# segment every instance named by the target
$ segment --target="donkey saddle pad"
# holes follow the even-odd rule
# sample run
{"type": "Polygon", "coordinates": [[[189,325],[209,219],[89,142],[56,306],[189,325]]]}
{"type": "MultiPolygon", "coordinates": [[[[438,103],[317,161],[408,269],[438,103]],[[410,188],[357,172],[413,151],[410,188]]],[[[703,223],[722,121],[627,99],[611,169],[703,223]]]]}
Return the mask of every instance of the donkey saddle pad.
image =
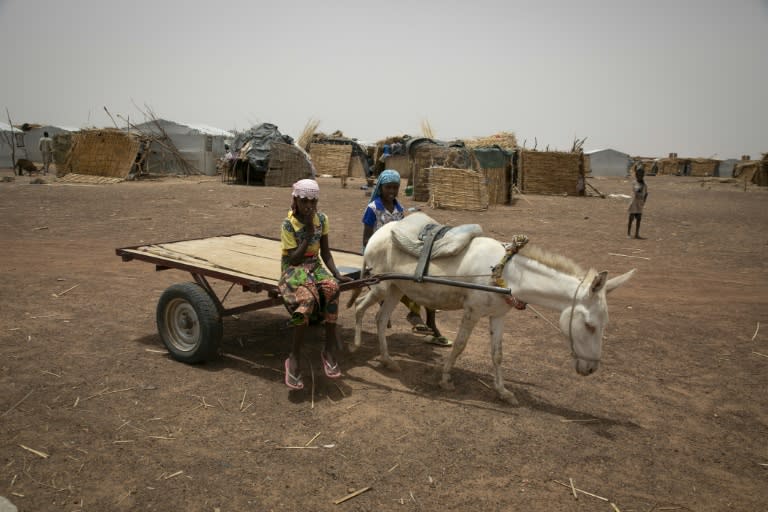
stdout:
{"type": "Polygon", "coordinates": [[[419,258],[425,248],[425,241],[433,240],[431,246],[431,253],[428,257],[432,259],[443,257],[453,256],[462,251],[473,238],[482,235],[482,227],[477,224],[467,224],[454,227],[440,225],[433,219],[424,213],[416,212],[395,223],[391,232],[392,241],[398,248],[415,257],[419,258]]]}

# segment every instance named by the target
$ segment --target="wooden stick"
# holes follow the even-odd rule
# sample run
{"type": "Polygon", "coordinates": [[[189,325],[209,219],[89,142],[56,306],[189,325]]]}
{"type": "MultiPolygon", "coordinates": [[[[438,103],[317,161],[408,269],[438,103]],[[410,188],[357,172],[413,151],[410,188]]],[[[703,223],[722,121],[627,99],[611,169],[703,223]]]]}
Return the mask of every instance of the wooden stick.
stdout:
{"type": "Polygon", "coordinates": [[[335,500],[333,503],[337,505],[341,503],[357,496],[371,489],[371,487],[364,487],[339,499],[335,500]]]}
{"type": "Polygon", "coordinates": [[[279,446],[275,448],[278,449],[317,449],[320,447],[316,446],[279,446]]]}
{"type": "Polygon", "coordinates": [[[167,480],[171,478],[175,477],[184,473],[184,471],[182,470],[180,470],[167,476],[163,479],[167,480]]]}
{"type": "Polygon", "coordinates": [[[477,378],[478,383],[479,382],[488,389],[492,389],[489,385],[484,382],[479,378],[477,378]]]}
{"type": "Polygon", "coordinates": [[[315,439],[317,439],[321,433],[322,432],[318,432],[315,436],[306,443],[305,446],[309,446],[315,439]]]}
{"type": "Polygon", "coordinates": [[[647,260],[651,260],[651,258],[647,257],[640,256],[628,255],[617,253],[607,253],[610,255],[623,257],[632,258],[642,259],[647,260]]]}
{"type": "MultiPolygon", "coordinates": [[[[608,499],[601,496],[596,495],[578,488],[573,487],[575,490],[581,493],[601,500],[606,502],[610,502],[609,501],[608,499]]],[[[557,480],[553,480],[553,483],[554,482],[565,487],[569,488],[572,487],[568,484],[561,482],[557,480]]]]}
{"type": "Polygon", "coordinates": [[[244,404],[247,391],[248,390],[244,390],[243,396],[241,401],[240,408],[239,408],[241,412],[242,412],[244,404]]]}
{"type": "Polygon", "coordinates": [[[575,499],[578,500],[578,496],[576,492],[575,485],[574,487],[573,479],[569,477],[570,486],[571,486],[572,493],[575,499]]]}
{"type": "Polygon", "coordinates": [[[11,412],[14,409],[19,405],[25,401],[33,392],[33,390],[30,390],[22,399],[17,402],[3,413],[2,416],[4,416],[11,412]]]}
{"type": "Polygon", "coordinates": [[[754,341],[758,333],[760,327],[760,323],[758,320],[757,324],[756,329],[751,339],[751,341],[754,341]]]}
{"type": "Polygon", "coordinates": [[[761,352],[752,351],[753,354],[760,355],[760,356],[768,358],[768,355],[760,353],[761,352]]]}
{"type": "Polygon", "coordinates": [[[611,507],[613,508],[615,512],[621,512],[619,508],[612,502],[610,502],[611,507]]]}
{"type": "Polygon", "coordinates": [[[33,449],[22,444],[19,444],[20,447],[40,457],[45,459],[49,457],[49,454],[33,449]]]}
{"type": "Polygon", "coordinates": [[[53,294],[55,295],[53,296],[60,297],[79,286],[79,284],[77,284],[57,294],[53,294]]]}
{"type": "Polygon", "coordinates": [[[591,419],[562,419],[559,421],[564,422],[593,422],[600,421],[599,419],[595,418],[591,419]]]}

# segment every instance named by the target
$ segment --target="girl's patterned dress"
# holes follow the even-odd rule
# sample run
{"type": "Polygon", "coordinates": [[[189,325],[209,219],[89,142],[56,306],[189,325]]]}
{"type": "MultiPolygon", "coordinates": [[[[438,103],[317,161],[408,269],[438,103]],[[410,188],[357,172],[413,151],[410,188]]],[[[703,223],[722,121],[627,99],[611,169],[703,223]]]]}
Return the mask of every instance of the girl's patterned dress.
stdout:
{"type": "Polygon", "coordinates": [[[305,225],[290,211],[281,228],[281,246],[282,250],[281,267],[282,274],[278,287],[287,308],[292,315],[289,325],[306,325],[311,321],[323,320],[328,323],[336,323],[338,314],[339,284],[322,264],[320,256],[320,238],[329,233],[327,216],[321,212],[316,213],[313,220],[315,227],[314,234],[308,245],[302,262],[297,265],[290,265],[289,255],[307,235],[305,225]]]}

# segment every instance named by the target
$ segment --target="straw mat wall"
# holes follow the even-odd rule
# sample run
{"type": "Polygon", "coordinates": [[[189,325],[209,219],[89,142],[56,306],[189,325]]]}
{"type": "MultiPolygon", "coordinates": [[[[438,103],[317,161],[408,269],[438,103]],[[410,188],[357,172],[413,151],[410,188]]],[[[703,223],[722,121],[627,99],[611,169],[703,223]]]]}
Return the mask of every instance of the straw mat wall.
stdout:
{"type": "Polygon", "coordinates": [[[466,168],[471,166],[464,151],[458,148],[445,146],[434,144],[421,144],[412,152],[411,159],[411,173],[413,184],[413,199],[416,201],[426,201],[430,198],[429,185],[429,180],[430,174],[428,168],[435,167],[466,168]]]}
{"type": "Polygon", "coordinates": [[[455,210],[478,211],[487,210],[489,205],[488,190],[484,176],[477,172],[472,170],[441,167],[431,167],[429,171],[429,206],[433,208],[455,210]]]}
{"type": "Polygon", "coordinates": [[[352,150],[352,146],[348,144],[332,144],[312,143],[310,146],[310,154],[318,174],[327,174],[336,177],[344,177],[348,176],[350,164],[350,158],[352,150]]]}
{"type": "Polygon", "coordinates": [[[675,158],[663,158],[659,160],[658,172],[656,173],[659,175],[681,175],[684,169],[685,161],[681,159],[675,158]]]}
{"type": "Polygon", "coordinates": [[[265,178],[265,186],[285,187],[290,186],[298,180],[311,177],[312,171],[311,166],[304,154],[296,147],[290,144],[279,142],[274,142],[270,148],[269,166],[265,178]]]}
{"type": "Polygon", "coordinates": [[[719,161],[711,159],[692,159],[690,165],[690,176],[714,176],[719,165],[719,161]]]}
{"type": "Polygon", "coordinates": [[[551,152],[529,151],[524,150],[520,152],[519,167],[521,185],[520,189],[524,193],[559,195],[576,195],[579,178],[583,171],[583,157],[582,153],[560,152],[551,152]]]}
{"type": "Polygon", "coordinates": [[[490,204],[509,204],[510,180],[510,175],[508,166],[503,168],[485,168],[478,171],[483,178],[487,185],[488,195],[490,204]]]}
{"type": "Polygon", "coordinates": [[[64,166],[65,173],[71,172],[83,175],[94,175],[127,178],[135,161],[140,145],[140,139],[135,135],[116,129],[104,129],[102,130],[86,130],[75,133],[72,137],[73,143],[64,166]]]}

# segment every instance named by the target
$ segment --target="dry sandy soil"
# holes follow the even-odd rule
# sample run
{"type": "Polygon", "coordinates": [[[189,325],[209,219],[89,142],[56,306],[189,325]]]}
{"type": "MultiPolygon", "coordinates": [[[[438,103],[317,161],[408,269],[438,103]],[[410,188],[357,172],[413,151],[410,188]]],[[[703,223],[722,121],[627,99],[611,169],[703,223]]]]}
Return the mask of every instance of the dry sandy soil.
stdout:
{"type": "MultiPolygon", "coordinates": [[[[650,177],[642,241],[625,238],[627,200],[529,195],[483,213],[426,210],[446,224],[479,223],[499,241],[524,232],[536,244],[614,276],[637,267],[636,277],[609,297],[611,316],[600,371],[582,378],[574,370],[565,338],[533,310],[509,312],[505,335],[505,380],[520,400],[518,407],[501,403],[491,389],[488,325],[480,323],[454,373],[456,392],[442,391],[433,368],[447,352],[410,332],[402,305],[394,313],[389,345],[403,372],[389,372],[377,360],[372,311],[365,324],[364,345],[356,354],[343,354],[344,379],[333,383],[320,375],[319,342],[310,342],[307,353],[315,381],[302,392],[289,392],[283,383],[282,362],[290,348],[286,311],[276,307],[224,319],[223,358],[194,367],[171,360],[156,333],[155,308],[162,290],[191,276],[176,270],[156,272],[150,263],[120,261],[114,248],[239,232],[276,236],[289,203],[289,189],[224,185],[215,178],[172,178],[107,185],[32,184],[24,177],[0,184],[0,493],[24,511],[178,511],[436,511],[680,511],[768,510],[768,191],[700,178],[650,177]],[[366,487],[367,491],[337,505],[334,501],[366,487]],[[585,494],[562,485],[570,481],[585,494]]],[[[332,247],[356,251],[361,241],[360,217],[366,200],[356,181],[344,190],[332,179],[321,179],[321,209],[330,215],[332,247]]],[[[590,179],[602,192],[628,194],[631,185],[624,179],[590,179]]],[[[459,315],[443,312],[437,318],[446,333],[455,336],[459,315]]],[[[343,310],[341,336],[352,341],[352,310],[343,310]]],[[[265,298],[235,291],[234,303],[265,298]]],[[[557,312],[537,308],[547,320],[556,320],[557,312]]]]}

